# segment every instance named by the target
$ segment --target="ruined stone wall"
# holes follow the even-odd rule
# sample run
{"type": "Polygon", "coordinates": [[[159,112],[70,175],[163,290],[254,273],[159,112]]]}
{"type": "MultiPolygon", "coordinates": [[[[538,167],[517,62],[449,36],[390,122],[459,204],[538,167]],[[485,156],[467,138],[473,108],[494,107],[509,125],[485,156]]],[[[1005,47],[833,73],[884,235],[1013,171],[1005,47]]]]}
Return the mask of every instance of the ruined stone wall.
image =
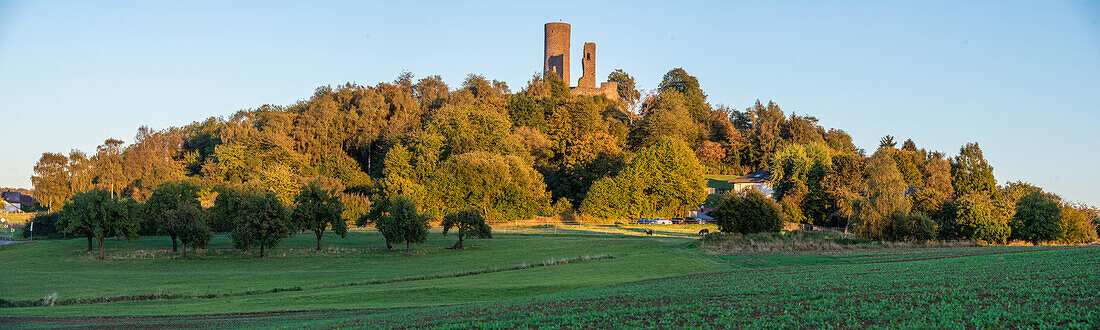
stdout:
{"type": "Polygon", "coordinates": [[[544,75],[548,76],[552,74],[556,75],[568,84],[571,84],[569,64],[570,62],[570,25],[566,23],[555,22],[553,23],[546,23],[544,29],[545,33],[544,48],[544,75]]]}
{"type": "Polygon", "coordinates": [[[586,42],[583,47],[582,68],[582,76],[578,83],[578,87],[596,88],[595,67],[595,44],[590,42],[586,42]]]}
{"type": "Polygon", "coordinates": [[[618,87],[616,82],[602,82],[600,88],[590,87],[575,87],[571,89],[571,94],[577,96],[595,96],[602,95],[611,100],[616,101],[620,100],[617,88],[618,87]]]}

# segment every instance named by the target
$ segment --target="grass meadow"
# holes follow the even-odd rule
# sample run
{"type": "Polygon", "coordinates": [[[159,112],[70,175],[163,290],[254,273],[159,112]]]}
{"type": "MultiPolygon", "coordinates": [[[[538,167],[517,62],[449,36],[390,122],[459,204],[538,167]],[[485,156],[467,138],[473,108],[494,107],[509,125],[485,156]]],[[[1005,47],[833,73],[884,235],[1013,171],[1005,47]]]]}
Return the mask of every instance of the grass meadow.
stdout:
{"type": "Polygon", "coordinates": [[[403,250],[387,251],[379,234],[372,231],[354,231],[345,238],[325,234],[325,252],[312,251],[315,241],[310,233],[290,239],[263,260],[248,252],[234,251],[227,237],[216,237],[210,247],[183,260],[170,252],[171,242],[165,237],[146,237],[133,242],[109,240],[105,262],[83,251],[86,241],[79,239],[29,242],[0,247],[0,268],[6,272],[0,296],[10,307],[0,307],[0,326],[47,327],[71,325],[197,327],[410,327],[472,328],[531,327],[699,327],[783,326],[802,327],[1044,327],[1097,328],[1100,317],[1100,247],[957,246],[874,246],[822,251],[710,251],[700,246],[696,232],[705,226],[644,226],[655,229],[654,237],[641,234],[643,226],[564,226],[497,230],[493,239],[469,240],[465,251],[446,250],[456,238],[435,232],[408,257],[403,250]],[[54,306],[16,307],[44,302],[52,302],[54,306]]]}

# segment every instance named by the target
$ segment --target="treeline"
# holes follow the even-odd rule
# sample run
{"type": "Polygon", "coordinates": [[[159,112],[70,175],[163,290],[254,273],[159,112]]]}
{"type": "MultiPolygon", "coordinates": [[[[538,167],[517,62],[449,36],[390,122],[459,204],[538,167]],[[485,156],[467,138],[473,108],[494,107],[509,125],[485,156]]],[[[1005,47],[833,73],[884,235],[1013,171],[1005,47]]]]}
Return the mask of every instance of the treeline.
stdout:
{"type": "Polygon", "coordinates": [[[449,212],[472,207],[482,211],[490,221],[498,222],[566,212],[581,207],[595,217],[676,215],[703,202],[703,173],[736,173],[766,165],[778,146],[824,138],[839,149],[856,150],[845,132],[822,129],[813,117],[785,116],[776,104],[758,105],[743,112],[709,105],[697,79],[678,68],[666,73],[657,92],[643,96],[637,91],[632,77],[618,69],[608,79],[619,83],[622,101],[614,102],[602,97],[572,97],[566,84],[552,77],[534,76],[523,89],[513,94],[505,83],[470,74],[459,88],[451,90],[437,75],[415,80],[411,73],[371,87],[349,84],[335,88],[321,87],[307,100],[288,106],[267,105],[239,112],[228,118],[214,118],[164,130],[140,129],[132,145],[110,138],[90,156],[76,149],[67,154],[45,153],[35,167],[33,186],[43,206],[56,211],[77,193],[97,187],[142,203],[159,183],[193,180],[200,188],[200,202],[211,206],[219,191],[228,188],[268,191],[289,206],[298,188],[313,180],[335,189],[348,209],[343,218],[350,223],[369,212],[371,204],[402,194],[418,202],[436,221],[449,212]],[[675,181],[651,182],[673,168],[679,173],[675,181]],[[601,180],[598,199],[584,203],[592,185],[601,180]],[[758,121],[775,129],[753,129],[758,121]],[[632,196],[624,205],[613,196],[632,196]]]}
{"type": "MultiPolygon", "coordinates": [[[[378,212],[378,208],[399,196],[414,201],[419,211],[435,222],[452,213],[471,208],[480,211],[492,223],[574,211],[585,217],[618,219],[682,215],[705,200],[703,174],[741,174],[770,166],[775,194],[785,221],[870,228],[875,216],[869,156],[841,129],[821,127],[816,117],[784,113],[773,101],[739,110],[709,103],[697,79],[681,69],[669,70],[653,93],[639,93],[631,76],[618,69],[607,78],[618,83],[621,101],[571,95],[567,84],[553,77],[535,76],[515,93],[505,83],[470,74],[458,88],[448,87],[439,76],[416,77],[406,72],[393,81],[366,86],[352,84],[318,88],[309,99],[285,106],[269,105],[241,111],[228,118],[214,118],[162,130],[140,128],[133,144],[110,138],[90,156],[80,151],[44,154],[34,168],[35,195],[45,207],[58,211],[78,193],[96,188],[143,204],[160,184],[190,181],[197,185],[200,205],[213,206],[221,193],[231,190],[269,193],[289,208],[302,187],[312,184],[334,191],[345,207],[341,217],[349,225],[378,212]]],[[[949,159],[942,153],[920,149],[910,140],[897,149],[891,137],[875,154],[888,153],[906,186],[916,187],[907,197],[904,187],[886,193],[905,200],[907,206],[890,208],[889,216],[916,211],[931,220],[938,237],[988,238],[967,224],[973,222],[968,200],[996,212],[992,223],[1009,223],[1014,214],[1008,207],[1022,196],[1013,185],[997,186],[990,172],[985,179],[978,145],[964,147],[959,156],[949,159]]],[[[1080,206],[1069,206],[1068,217],[1096,218],[1096,213],[1080,206]]]]}
{"type": "Polygon", "coordinates": [[[1058,196],[1025,182],[1011,182],[1004,185],[996,184],[992,166],[986,161],[978,144],[970,142],[961,148],[958,155],[948,158],[941,152],[918,149],[913,140],[906,140],[899,149],[891,135],[880,140],[880,147],[870,158],[849,150],[840,150],[819,141],[782,146],[771,161],[772,176],[769,183],[774,187],[774,200],[743,193],[729,193],[717,203],[716,217],[724,231],[748,233],[764,231],[778,231],[782,221],[848,228],[860,238],[896,240],[969,239],[1001,244],[1016,240],[1036,244],[1044,242],[1075,244],[1096,241],[1100,216],[1096,208],[1064,201],[1058,196]]]}

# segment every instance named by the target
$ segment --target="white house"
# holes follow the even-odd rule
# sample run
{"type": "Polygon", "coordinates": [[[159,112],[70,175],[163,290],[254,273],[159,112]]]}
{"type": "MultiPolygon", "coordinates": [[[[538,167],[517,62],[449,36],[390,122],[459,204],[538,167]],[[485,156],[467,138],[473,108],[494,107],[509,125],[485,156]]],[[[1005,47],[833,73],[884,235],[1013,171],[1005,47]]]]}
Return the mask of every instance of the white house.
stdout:
{"type": "Polygon", "coordinates": [[[767,181],[771,178],[771,172],[769,167],[764,169],[758,170],[737,178],[731,179],[728,182],[733,185],[733,191],[740,192],[747,188],[755,189],[762,192],[769,197],[775,192],[767,181]]]}
{"type": "Polygon", "coordinates": [[[0,213],[21,213],[23,212],[20,207],[20,204],[16,203],[10,203],[6,201],[0,200],[0,203],[2,203],[3,208],[0,208],[0,213]]]}

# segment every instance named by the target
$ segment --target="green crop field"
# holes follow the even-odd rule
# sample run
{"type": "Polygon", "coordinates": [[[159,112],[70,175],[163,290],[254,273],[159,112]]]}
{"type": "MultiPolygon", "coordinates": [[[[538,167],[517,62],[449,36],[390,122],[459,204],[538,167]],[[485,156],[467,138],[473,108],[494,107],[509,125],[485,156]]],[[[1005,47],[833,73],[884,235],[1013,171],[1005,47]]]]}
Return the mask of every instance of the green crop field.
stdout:
{"type": "Polygon", "coordinates": [[[210,249],[184,261],[171,253],[167,238],[148,237],[134,242],[110,241],[105,262],[82,251],[86,240],[39,241],[0,247],[0,267],[5,273],[0,299],[16,305],[52,299],[56,306],[0,307],[0,327],[27,327],[77,325],[195,327],[576,327],[695,327],[783,326],[804,327],[1065,327],[1096,328],[1100,323],[1100,247],[980,247],[873,249],[822,252],[706,254],[694,245],[693,227],[658,226],[655,237],[641,236],[639,226],[572,226],[496,232],[493,239],[469,240],[466,251],[447,250],[455,238],[434,232],[426,244],[413,248],[413,255],[385,250],[379,234],[370,231],[350,233],[346,239],[326,234],[326,252],[312,252],[312,234],[289,239],[265,259],[234,250],[226,237],[216,237],[210,249]]]}

